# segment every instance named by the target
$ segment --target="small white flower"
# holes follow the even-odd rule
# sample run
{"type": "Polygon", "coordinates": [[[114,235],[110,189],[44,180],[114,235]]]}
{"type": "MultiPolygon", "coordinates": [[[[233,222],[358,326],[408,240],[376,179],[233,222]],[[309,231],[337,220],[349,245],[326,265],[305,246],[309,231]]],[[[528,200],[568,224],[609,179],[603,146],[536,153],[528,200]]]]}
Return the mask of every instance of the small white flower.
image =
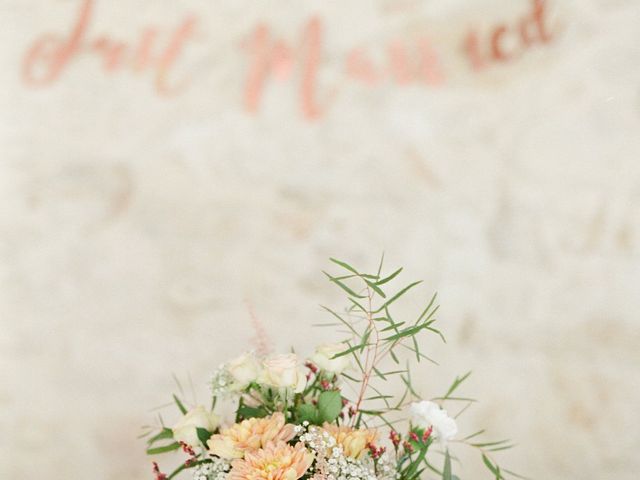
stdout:
{"type": "Polygon", "coordinates": [[[233,383],[233,378],[230,373],[226,369],[226,363],[217,368],[212,375],[211,380],[210,386],[212,394],[217,397],[222,395],[222,397],[238,393],[230,391],[229,385],[233,383]]]}
{"type": "Polygon", "coordinates": [[[446,411],[442,409],[434,402],[424,400],[420,402],[412,403],[410,407],[412,425],[422,428],[427,428],[432,426],[434,437],[439,439],[442,442],[446,442],[452,439],[458,433],[457,425],[454,419],[449,416],[446,411]]]}

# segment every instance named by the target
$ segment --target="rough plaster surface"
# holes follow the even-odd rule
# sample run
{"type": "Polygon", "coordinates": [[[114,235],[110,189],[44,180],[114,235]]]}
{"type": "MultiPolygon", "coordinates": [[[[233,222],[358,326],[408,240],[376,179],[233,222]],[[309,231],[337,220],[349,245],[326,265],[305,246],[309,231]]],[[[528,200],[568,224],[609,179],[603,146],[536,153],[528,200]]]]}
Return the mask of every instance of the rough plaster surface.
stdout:
{"type": "MultiPolygon", "coordinates": [[[[485,425],[494,436],[510,435],[521,447],[502,456],[507,465],[538,479],[636,479],[640,470],[638,425],[640,345],[640,3],[629,0],[548,1],[557,34],[549,45],[534,48],[516,61],[472,73],[458,45],[471,24],[485,28],[529,9],[527,1],[445,2],[275,2],[135,1],[99,2],[89,25],[90,35],[104,33],[130,41],[146,23],[173,28],[187,13],[197,14],[198,30],[179,62],[195,76],[181,94],[163,99],[154,91],[152,74],[104,73],[89,53],[74,59],[52,85],[32,89],[19,74],[27,47],[44,32],[69,32],[80,1],[0,1],[4,27],[0,33],[0,155],[0,479],[149,479],[149,462],[136,438],[140,425],[153,421],[151,407],[165,403],[173,388],[172,371],[186,383],[191,374],[198,398],[205,399],[207,377],[217,364],[249,346],[253,333],[249,303],[279,350],[294,344],[304,354],[318,339],[332,339],[330,332],[309,333],[310,324],[325,320],[318,303],[340,305],[340,299],[319,273],[331,255],[373,268],[383,249],[390,265],[405,265],[407,279],[426,278],[422,298],[440,292],[442,327],[450,343],[424,343],[442,365],[425,367],[416,380],[426,396],[438,395],[454,375],[474,368],[466,392],[483,401],[459,419],[463,433],[485,425]],[[242,104],[248,61],[241,39],[261,21],[293,43],[307,20],[317,13],[325,25],[320,80],[339,89],[326,112],[311,122],[300,112],[298,77],[268,80],[259,110],[250,114],[242,104]],[[387,40],[411,34],[427,28],[447,68],[447,82],[436,87],[384,83],[373,86],[344,79],[339,63],[348,49],[364,44],[381,56],[387,40]]],[[[459,476],[466,479],[487,478],[477,458],[459,453],[468,460],[459,476]]]]}

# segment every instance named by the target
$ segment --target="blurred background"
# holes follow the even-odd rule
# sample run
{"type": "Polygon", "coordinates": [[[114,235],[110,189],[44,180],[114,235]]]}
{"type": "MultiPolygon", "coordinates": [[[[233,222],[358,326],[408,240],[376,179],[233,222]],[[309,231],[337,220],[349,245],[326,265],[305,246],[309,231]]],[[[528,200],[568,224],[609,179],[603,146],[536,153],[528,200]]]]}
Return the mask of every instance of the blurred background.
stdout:
{"type": "MultiPolygon", "coordinates": [[[[640,3],[634,0],[388,0],[339,2],[159,0],[1,0],[0,45],[0,479],[149,479],[151,464],[137,435],[176,388],[172,372],[188,387],[187,402],[205,401],[209,376],[219,363],[251,347],[259,323],[275,348],[309,354],[318,341],[338,339],[331,331],[312,330],[310,325],[328,320],[318,305],[342,306],[345,300],[323,277],[330,255],[374,271],[384,250],[388,268],[405,266],[404,281],[426,280],[405,308],[417,308],[437,290],[441,306],[439,324],[449,344],[425,339],[425,347],[441,366],[422,365],[414,380],[425,398],[440,395],[455,375],[474,370],[463,392],[482,401],[458,419],[462,434],[486,427],[491,438],[509,437],[520,446],[500,457],[506,467],[537,479],[637,479],[639,468],[640,349],[640,3]]],[[[462,451],[461,479],[490,478],[475,453],[462,451]]]]}

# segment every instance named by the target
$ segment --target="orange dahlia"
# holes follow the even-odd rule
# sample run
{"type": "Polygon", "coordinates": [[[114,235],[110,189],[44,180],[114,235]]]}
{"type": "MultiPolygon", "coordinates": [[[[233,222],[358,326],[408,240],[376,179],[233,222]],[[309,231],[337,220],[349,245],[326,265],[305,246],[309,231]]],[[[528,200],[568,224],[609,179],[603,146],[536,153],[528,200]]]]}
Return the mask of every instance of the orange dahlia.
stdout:
{"type": "Polygon", "coordinates": [[[291,446],[282,441],[269,443],[262,449],[246,453],[244,459],[239,459],[232,462],[232,467],[227,480],[296,480],[302,477],[311,465],[313,461],[313,454],[306,449],[302,443],[291,446]]]}
{"type": "Polygon", "coordinates": [[[219,434],[213,435],[207,442],[210,453],[225,459],[234,459],[243,458],[245,453],[265,447],[269,442],[276,441],[289,442],[295,435],[294,425],[285,423],[284,415],[279,411],[268,417],[248,419],[222,430],[219,434]]]}

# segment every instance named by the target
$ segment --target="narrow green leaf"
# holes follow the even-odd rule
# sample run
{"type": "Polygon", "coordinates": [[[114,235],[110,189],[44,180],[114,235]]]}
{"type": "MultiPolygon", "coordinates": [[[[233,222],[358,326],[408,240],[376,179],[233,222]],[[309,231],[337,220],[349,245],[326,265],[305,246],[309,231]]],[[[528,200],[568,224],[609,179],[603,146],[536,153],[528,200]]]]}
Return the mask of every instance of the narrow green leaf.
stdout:
{"type": "Polygon", "coordinates": [[[183,463],[179,466],[170,474],[166,477],[167,480],[171,480],[184,470],[196,467],[196,466],[201,465],[205,463],[209,463],[210,461],[209,459],[206,459],[202,460],[198,460],[193,462],[187,463],[183,463]]]}
{"type": "Polygon", "coordinates": [[[392,330],[397,332],[399,327],[405,324],[407,322],[397,322],[399,323],[392,324],[385,328],[379,331],[384,332],[392,330]]]}
{"type": "Polygon", "coordinates": [[[461,376],[457,376],[452,384],[449,388],[444,396],[444,400],[445,399],[449,398],[458,387],[471,375],[472,371],[468,371],[468,372],[461,376]]]}
{"type": "Polygon", "coordinates": [[[376,282],[376,285],[382,285],[387,283],[392,280],[403,271],[402,267],[397,270],[388,276],[376,282]]]}
{"type": "Polygon", "coordinates": [[[174,394],[173,393],[173,398],[177,406],[183,415],[187,413],[187,409],[184,406],[178,397],[174,394]]]}
{"type": "Polygon", "coordinates": [[[532,480],[528,477],[526,477],[510,470],[504,469],[503,470],[504,472],[514,477],[524,480],[532,480]]]}
{"type": "Polygon", "coordinates": [[[177,442],[173,443],[165,446],[150,448],[146,451],[147,455],[154,455],[164,453],[175,450],[179,448],[180,448],[180,444],[177,442]]]}
{"type": "Polygon", "coordinates": [[[421,359],[420,353],[419,344],[416,338],[416,336],[412,336],[411,339],[413,343],[413,348],[415,351],[416,359],[419,364],[421,359]]]}
{"type": "Polygon", "coordinates": [[[383,339],[385,341],[393,341],[398,340],[402,338],[414,335],[425,328],[423,325],[418,325],[416,326],[408,327],[408,328],[401,330],[397,333],[383,339]]]}
{"type": "Polygon", "coordinates": [[[509,440],[505,439],[505,440],[496,441],[479,443],[472,443],[471,445],[478,448],[501,446],[509,443],[509,440]]]}
{"type": "Polygon", "coordinates": [[[349,274],[351,275],[334,276],[335,279],[341,280],[357,278],[363,279],[367,279],[374,280],[378,278],[374,275],[366,274],[349,274]]]}
{"type": "Polygon", "coordinates": [[[484,433],[486,431],[483,429],[473,433],[462,439],[464,441],[466,441],[478,436],[484,433]]]}
{"type": "Polygon", "coordinates": [[[326,272],[323,272],[330,280],[331,281],[337,285],[342,289],[349,295],[358,298],[366,298],[364,295],[360,295],[355,292],[349,287],[346,284],[332,276],[326,272]]]}
{"type": "Polygon", "coordinates": [[[420,358],[428,361],[433,364],[439,367],[439,363],[432,358],[420,352],[417,352],[415,349],[408,345],[400,344],[400,347],[404,348],[415,353],[420,356],[420,358]]]}
{"type": "Polygon", "coordinates": [[[325,306],[321,305],[321,309],[322,308],[333,316],[337,319],[354,333],[354,335],[358,335],[358,333],[355,329],[349,322],[345,320],[338,314],[329,308],[325,306]]]}
{"type": "Polygon", "coordinates": [[[352,354],[350,353],[360,350],[365,347],[369,345],[367,344],[358,344],[356,345],[351,347],[347,349],[332,356],[332,360],[346,355],[352,354]]]}
{"type": "Polygon", "coordinates": [[[363,400],[369,401],[376,400],[382,400],[392,398],[394,397],[391,395],[376,395],[374,396],[368,397],[363,400]]]}
{"type": "Polygon", "coordinates": [[[418,324],[422,319],[429,311],[433,305],[437,297],[437,293],[438,292],[434,293],[430,301],[427,306],[422,312],[421,314],[416,321],[415,324],[418,324]]]}
{"type": "Polygon", "coordinates": [[[362,378],[356,378],[344,372],[340,375],[342,376],[353,382],[359,383],[363,381],[362,378]]]}
{"type": "Polygon", "coordinates": [[[494,474],[495,474],[497,479],[499,479],[500,474],[498,469],[485,454],[482,454],[482,459],[486,467],[494,474]]]}
{"type": "Polygon", "coordinates": [[[334,258],[330,258],[329,260],[334,263],[355,274],[359,276],[360,274],[355,268],[345,262],[338,260],[334,258]]]}
{"type": "Polygon", "coordinates": [[[507,445],[489,448],[486,449],[487,451],[494,452],[502,451],[511,449],[515,447],[517,445],[513,444],[507,444],[507,445]]]}
{"type": "Polygon", "coordinates": [[[454,401],[465,402],[474,403],[478,401],[479,400],[467,397],[463,397],[452,396],[448,397],[435,397],[430,400],[437,401],[454,401]]]}
{"type": "Polygon", "coordinates": [[[393,350],[389,350],[390,355],[393,360],[396,364],[398,364],[400,363],[399,359],[395,353],[394,354],[393,350]]]}
{"type": "MultiPolygon", "coordinates": [[[[359,355],[354,351],[352,351],[351,354],[354,360],[360,371],[360,372],[364,374],[365,370],[360,359],[359,355]]],[[[348,342],[346,342],[350,349],[352,347],[351,343],[347,341],[348,342]]],[[[343,374],[344,376],[344,371],[343,374]]]]}
{"type": "Polygon", "coordinates": [[[362,409],[358,412],[365,414],[375,416],[381,416],[384,412],[385,411],[379,410],[372,410],[362,409]]]}
{"type": "Polygon", "coordinates": [[[360,343],[361,351],[362,351],[368,346],[368,342],[370,337],[373,330],[371,327],[367,327],[363,335],[360,343]]]}
{"type": "Polygon", "coordinates": [[[402,296],[408,291],[415,286],[421,283],[422,283],[422,281],[418,281],[410,284],[402,289],[392,297],[388,300],[377,310],[373,313],[378,313],[383,310],[402,296]]]}
{"type": "Polygon", "coordinates": [[[378,287],[376,283],[370,281],[365,279],[365,283],[371,288],[380,296],[383,298],[386,298],[386,295],[383,290],[378,287]]]}
{"type": "Polygon", "coordinates": [[[366,314],[368,314],[368,310],[358,302],[354,299],[350,297],[350,298],[347,299],[354,305],[350,308],[350,311],[352,311],[354,306],[357,306],[360,310],[362,312],[366,314]]]}
{"type": "Polygon", "coordinates": [[[377,271],[377,277],[379,280],[379,276],[380,277],[383,265],[385,256],[383,251],[381,258],[377,271]]]}
{"type": "Polygon", "coordinates": [[[370,387],[374,392],[378,394],[377,398],[382,400],[385,404],[386,408],[390,410],[391,406],[388,400],[388,398],[393,398],[393,396],[390,396],[382,394],[382,392],[372,385],[370,385],[370,387]]]}
{"type": "Polygon", "coordinates": [[[378,369],[377,369],[374,365],[373,370],[377,376],[383,380],[386,380],[386,376],[378,369]]]}
{"type": "Polygon", "coordinates": [[[446,339],[442,333],[437,329],[430,327],[426,327],[425,329],[433,332],[440,336],[440,337],[444,343],[448,343],[446,341],[446,339]]]}
{"type": "Polygon", "coordinates": [[[148,445],[151,445],[157,441],[164,439],[172,439],[173,437],[173,433],[171,429],[167,428],[163,428],[158,434],[152,437],[147,441],[148,445]]]}
{"type": "Polygon", "coordinates": [[[427,467],[428,468],[436,474],[440,476],[442,476],[442,471],[441,471],[431,464],[430,463],[426,458],[424,461],[424,462],[427,467]]]}
{"type": "Polygon", "coordinates": [[[412,384],[410,368],[408,361],[406,364],[406,369],[407,373],[406,378],[404,375],[400,375],[400,376],[402,380],[405,384],[410,393],[416,398],[419,398],[420,396],[414,389],[412,384]]]}

